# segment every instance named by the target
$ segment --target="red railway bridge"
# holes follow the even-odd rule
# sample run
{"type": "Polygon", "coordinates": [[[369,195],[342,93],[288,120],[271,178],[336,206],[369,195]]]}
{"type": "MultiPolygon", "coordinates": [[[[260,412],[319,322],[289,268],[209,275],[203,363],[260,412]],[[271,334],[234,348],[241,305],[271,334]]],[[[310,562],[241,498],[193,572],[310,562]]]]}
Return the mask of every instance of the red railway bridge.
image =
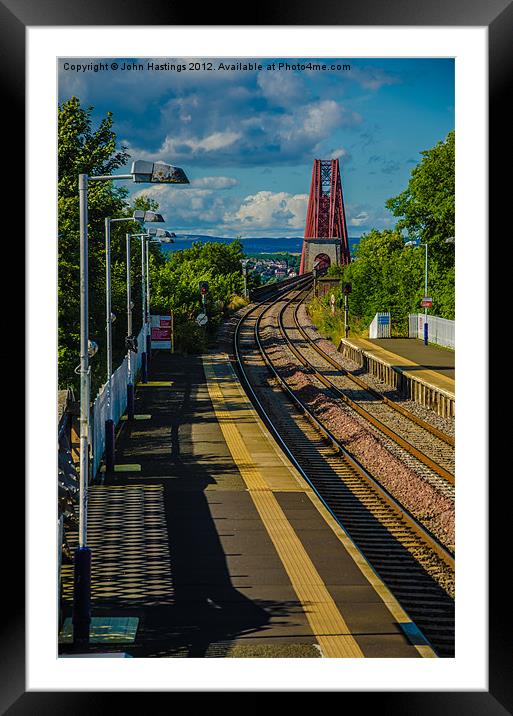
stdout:
{"type": "Polygon", "coordinates": [[[339,164],[339,159],[326,160],[314,159],[312,177],[300,267],[300,274],[306,273],[312,270],[315,263],[319,270],[324,270],[332,264],[342,265],[350,262],[350,256],[339,164]]]}

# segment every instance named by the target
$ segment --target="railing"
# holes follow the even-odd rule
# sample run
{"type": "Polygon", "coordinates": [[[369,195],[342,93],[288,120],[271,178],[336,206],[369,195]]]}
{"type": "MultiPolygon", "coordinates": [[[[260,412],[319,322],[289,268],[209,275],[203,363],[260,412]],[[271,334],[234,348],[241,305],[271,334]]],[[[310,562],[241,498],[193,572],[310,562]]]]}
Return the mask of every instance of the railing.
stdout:
{"type": "Polygon", "coordinates": [[[391,318],[389,312],[377,312],[369,327],[369,338],[390,338],[391,334],[391,318]]]}
{"type": "MultiPolygon", "coordinates": [[[[91,467],[93,478],[96,474],[105,450],[105,422],[108,416],[108,386],[106,382],[100,389],[94,403],[92,413],[92,452],[91,467]]],[[[122,363],[111,376],[111,392],[110,398],[112,409],[111,416],[116,426],[126,409],[127,405],[128,359],[126,355],[122,363]]],[[[139,348],[136,354],[132,353],[132,373],[134,381],[137,374],[140,370],[142,361],[142,354],[145,350],[145,335],[142,328],[137,338],[139,348]]]]}
{"type": "MultiPolygon", "coordinates": [[[[428,341],[446,347],[455,349],[455,321],[442,318],[437,316],[427,315],[428,329],[428,341]]],[[[424,336],[424,324],[426,316],[423,314],[409,314],[409,337],[423,340],[424,336]]]]}

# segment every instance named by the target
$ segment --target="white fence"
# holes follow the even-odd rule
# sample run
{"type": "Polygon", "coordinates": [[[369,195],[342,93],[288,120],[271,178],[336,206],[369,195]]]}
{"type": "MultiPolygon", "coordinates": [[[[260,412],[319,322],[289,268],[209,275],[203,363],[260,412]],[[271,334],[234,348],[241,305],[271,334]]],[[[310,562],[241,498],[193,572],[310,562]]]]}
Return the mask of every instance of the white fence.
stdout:
{"type": "MultiPolygon", "coordinates": [[[[427,315],[428,329],[428,341],[446,347],[455,349],[455,321],[431,315],[427,315]]],[[[409,337],[423,340],[424,336],[424,330],[425,314],[409,314],[409,337]]]]}
{"type": "Polygon", "coordinates": [[[369,327],[369,338],[391,338],[391,318],[389,312],[377,312],[369,327]]]}
{"type": "MultiPolygon", "coordinates": [[[[105,450],[105,422],[108,416],[108,397],[107,382],[100,389],[93,405],[92,418],[92,455],[91,464],[93,478],[96,474],[105,450]]],[[[111,394],[112,416],[115,426],[127,408],[128,357],[125,356],[122,363],[113,373],[111,379],[111,394]]],[[[145,343],[145,335],[142,328],[137,338],[139,349],[136,354],[132,353],[132,374],[134,380],[141,367],[142,355],[146,348],[145,343]]]]}

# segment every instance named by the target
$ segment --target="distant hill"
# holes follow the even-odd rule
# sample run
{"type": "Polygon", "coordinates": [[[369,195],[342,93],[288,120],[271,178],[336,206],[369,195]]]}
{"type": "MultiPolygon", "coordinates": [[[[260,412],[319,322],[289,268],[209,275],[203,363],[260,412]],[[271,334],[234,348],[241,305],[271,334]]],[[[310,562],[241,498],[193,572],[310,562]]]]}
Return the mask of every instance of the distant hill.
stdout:
{"type": "MultiPolygon", "coordinates": [[[[274,253],[279,252],[300,253],[302,248],[303,238],[299,237],[285,238],[259,237],[257,238],[247,238],[241,239],[246,255],[253,255],[263,253],[274,253]]],[[[174,240],[174,244],[163,244],[162,247],[163,252],[180,250],[191,247],[194,242],[199,242],[204,243],[209,242],[230,243],[235,240],[234,238],[200,235],[196,235],[179,234],[174,240]]],[[[359,237],[349,237],[349,245],[352,253],[355,246],[359,241],[359,237]]]]}

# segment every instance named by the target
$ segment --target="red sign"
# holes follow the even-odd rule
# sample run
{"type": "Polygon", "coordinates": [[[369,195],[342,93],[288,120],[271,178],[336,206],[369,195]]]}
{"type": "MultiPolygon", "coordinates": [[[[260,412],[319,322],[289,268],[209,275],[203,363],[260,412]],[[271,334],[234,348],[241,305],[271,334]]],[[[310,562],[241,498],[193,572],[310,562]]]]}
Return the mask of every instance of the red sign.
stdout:
{"type": "Polygon", "coordinates": [[[169,328],[152,327],[151,335],[151,339],[159,341],[165,340],[169,341],[171,337],[171,333],[169,328]]]}
{"type": "Polygon", "coordinates": [[[421,301],[420,305],[422,306],[420,307],[431,308],[433,304],[433,302],[432,298],[428,297],[424,297],[421,301]]]}
{"type": "Polygon", "coordinates": [[[151,337],[151,341],[162,341],[171,342],[171,320],[170,316],[152,316],[151,337]]]}

